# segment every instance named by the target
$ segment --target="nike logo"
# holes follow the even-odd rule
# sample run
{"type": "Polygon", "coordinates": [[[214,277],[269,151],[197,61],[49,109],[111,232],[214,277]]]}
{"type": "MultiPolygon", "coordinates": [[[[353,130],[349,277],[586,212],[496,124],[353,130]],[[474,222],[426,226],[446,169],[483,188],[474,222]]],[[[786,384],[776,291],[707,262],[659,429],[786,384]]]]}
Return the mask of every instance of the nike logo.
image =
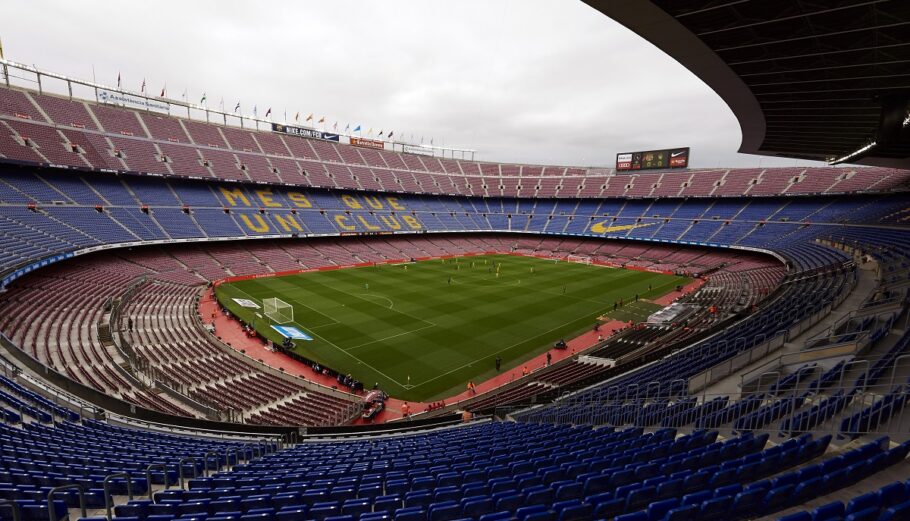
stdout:
{"type": "Polygon", "coordinates": [[[671,157],[677,157],[683,154],[685,154],[685,151],[679,151],[681,152],[671,153],[671,157]]]}
{"type": "Polygon", "coordinates": [[[606,226],[606,221],[595,223],[590,227],[590,231],[596,233],[602,233],[600,234],[611,232],[625,231],[649,226],[657,224],[653,222],[649,223],[641,223],[626,225],[606,226]]]}

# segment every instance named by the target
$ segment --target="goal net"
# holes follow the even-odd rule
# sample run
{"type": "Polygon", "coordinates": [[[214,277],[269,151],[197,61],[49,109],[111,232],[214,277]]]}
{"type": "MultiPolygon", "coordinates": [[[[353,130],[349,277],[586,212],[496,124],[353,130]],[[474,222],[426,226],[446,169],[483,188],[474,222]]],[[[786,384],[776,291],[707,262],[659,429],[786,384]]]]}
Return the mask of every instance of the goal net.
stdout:
{"type": "Polygon", "coordinates": [[[572,262],[590,265],[592,261],[591,257],[586,256],[574,255],[570,255],[566,258],[568,262],[572,262]]]}
{"type": "Polygon", "coordinates": [[[266,317],[279,324],[289,323],[294,321],[293,310],[293,306],[277,298],[268,298],[263,300],[263,310],[266,317]]]}

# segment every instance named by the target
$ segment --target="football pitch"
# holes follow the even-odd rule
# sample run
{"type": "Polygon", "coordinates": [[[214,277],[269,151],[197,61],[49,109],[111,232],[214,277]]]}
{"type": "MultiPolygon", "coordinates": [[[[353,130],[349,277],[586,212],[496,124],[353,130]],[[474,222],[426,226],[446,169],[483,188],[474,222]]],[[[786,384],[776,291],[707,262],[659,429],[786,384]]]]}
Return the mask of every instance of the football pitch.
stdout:
{"type": "Polygon", "coordinates": [[[660,307],[646,301],[632,302],[637,293],[642,300],[659,297],[688,282],[685,277],[509,255],[484,255],[313,272],[224,283],[216,288],[217,300],[276,344],[284,340],[260,310],[241,306],[234,299],[249,299],[261,307],[263,299],[276,297],[293,306],[294,320],[286,325],[305,331],[313,340],[296,340],[296,353],[360,380],[368,389],[375,383],[394,397],[413,401],[432,401],[462,392],[468,379],[479,383],[495,375],[495,358],[501,357],[503,372],[546,351],[560,338],[570,338],[594,327],[596,318],[605,314],[620,320],[642,320],[660,307]],[[613,304],[621,298],[626,304],[614,313],[613,304]]]}

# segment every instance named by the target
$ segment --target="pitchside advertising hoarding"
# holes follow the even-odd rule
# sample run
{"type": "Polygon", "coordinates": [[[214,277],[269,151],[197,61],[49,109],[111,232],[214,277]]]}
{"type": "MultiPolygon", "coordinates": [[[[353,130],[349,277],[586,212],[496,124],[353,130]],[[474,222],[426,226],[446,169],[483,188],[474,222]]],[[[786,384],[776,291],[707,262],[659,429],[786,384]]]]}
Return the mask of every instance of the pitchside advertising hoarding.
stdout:
{"type": "Polygon", "coordinates": [[[381,150],[385,148],[384,145],[384,141],[375,140],[355,137],[350,137],[350,144],[356,146],[381,150]]]}
{"type": "Polygon", "coordinates": [[[116,105],[129,108],[138,108],[144,110],[150,110],[169,114],[170,104],[120,92],[110,91],[103,89],[97,89],[98,100],[102,103],[116,105]]]}
{"type": "Polygon", "coordinates": [[[429,156],[433,156],[434,154],[433,149],[428,148],[420,146],[418,146],[403,144],[402,147],[402,151],[406,153],[413,154],[429,156]]]}
{"type": "Polygon", "coordinates": [[[338,134],[324,132],[314,129],[284,125],[282,124],[272,123],[272,131],[296,136],[306,138],[318,139],[322,140],[339,142],[339,138],[338,134]]]}
{"type": "Polygon", "coordinates": [[[616,171],[642,170],[674,168],[687,168],[689,160],[690,147],[681,148],[625,153],[617,153],[616,162],[616,171]]]}

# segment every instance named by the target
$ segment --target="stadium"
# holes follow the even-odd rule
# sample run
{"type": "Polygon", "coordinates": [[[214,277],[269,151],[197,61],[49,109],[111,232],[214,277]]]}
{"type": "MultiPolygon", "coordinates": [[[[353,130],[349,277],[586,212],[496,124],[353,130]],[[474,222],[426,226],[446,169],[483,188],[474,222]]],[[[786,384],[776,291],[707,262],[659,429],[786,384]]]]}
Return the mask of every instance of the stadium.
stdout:
{"type": "Polygon", "coordinates": [[[910,3],[897,1],[837,1],[585,0],[595,21],[613,21],[696,76],[731,110],[743,134],[738,152],[808,166],[692,167],[699,149],[685,146],[687,135],[618,153],[608,166],[479,160],[477,151],[395,135],[334,128],[316,118],[262,116],[177,96],[111,85],[48,70],[0,55],[0,437],[0,519],[14,521],[75,519],[137,521],[680,521],[685,520],[890,521],[910,519],[910,420],[903,417],[910,387],[910,86],[910,3]]]}

